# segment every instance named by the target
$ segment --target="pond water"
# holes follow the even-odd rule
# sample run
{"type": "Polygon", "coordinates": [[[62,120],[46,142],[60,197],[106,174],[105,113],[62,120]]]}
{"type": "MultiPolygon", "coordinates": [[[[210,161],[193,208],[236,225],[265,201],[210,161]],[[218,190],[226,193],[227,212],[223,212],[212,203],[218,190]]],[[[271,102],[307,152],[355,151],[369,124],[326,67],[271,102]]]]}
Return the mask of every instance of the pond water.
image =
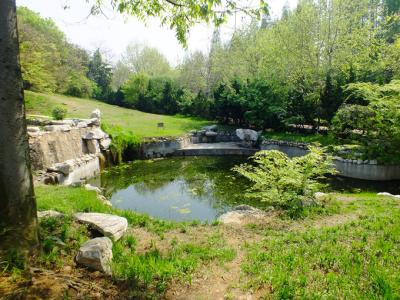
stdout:
{"type": "MultiPolygon", "coordinates": [[[[243,192],[250,184],[247,180],[235,174],[231,169],[236,165],[248,160],[243,157],[228,157],[177,157],[159,160],[137,161],[108,169],[99,176],[90,180],[89,183],[103,188],[114,207],[121,209],[132,210],[164,219],[168,219],[180,221],[188,220],[213,221],[220,215],[230,210],[237,205],[246,203],[261,208],[265,204],[257,202],[250,203],[244,199],[243,192]]],[[[336,177],[329,180],[333,190],[342,191],[370,191],[374,192],[385,191],[400,194],[400,182],[373,182],[336,177]]]]}

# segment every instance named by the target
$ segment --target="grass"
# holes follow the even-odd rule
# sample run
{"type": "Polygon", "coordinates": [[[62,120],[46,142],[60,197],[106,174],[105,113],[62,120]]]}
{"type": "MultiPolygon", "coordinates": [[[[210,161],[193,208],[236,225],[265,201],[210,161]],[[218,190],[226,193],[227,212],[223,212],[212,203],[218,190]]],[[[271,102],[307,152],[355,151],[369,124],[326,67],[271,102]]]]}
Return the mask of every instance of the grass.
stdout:
{"type": "Polygon", "coordinates": [[[267,235],[262,242],[248,245],[247,259],[242,268],[247,278],[247,287],[253,290],[265,289],[272,299],[292,299],[297,298],[308,299],[331,298],[354,299],[398,299],[400,295],[400,273],[398,269],[400,262],[400,219],[399,200],[368,194],[355,195],[341,195],[353,198],[354,202],[348,203],[349,206],[362,212],[357,220],[339,226],[317,229],[310,229],[303,232],[274,230],[269,230],[267,235]]]}
{"type": "Polygon", "coordinates": [[[165,292],[168,283],[171,279],[176,278],[190,282],[192,273],[202,264],[206,264],[215,261],[222,263],[230,261],[235,257],[235,250],[226,246],[223,239],[210,237],[205,243],[180,243],[173,241],[168,249],[163,253],[155,246],[144,254],[136,254],[132,236],[125,236],[122,241],[114,245],[113,250],[114,257],[113,262],[113,273],[116,277],[134,282],[149,290],[154,290],[159,293],[165,292]]]}
{"type": "Polygon", "coordinates": [[[92,111],[98,107],[102,113],[102,120],[109,126],[116,126],[121,128],[126,132],[131,132],[135,135],[141,138],[148,137],[173,136],[180,136],[194,129],[198,129],[211,123],[208,121],[190,117],[161,115],[146,113],[131,109],[127,109],[95,100],[70,97],[61,95],[52,95],[30,92],[32,91],[25,91],[25,99],[27,115],[38,115],[51,116],[54,108],[58,106],[64,107],[68,110],[67,117],[74,118],[89,118],[92,111]],[[157,123],[164,123],[165,128],[161,129],[157,127],[157,123]]]}
{"type": "Polygon", "coordinates": [[[314,134],[306,134],[287,132],[266,132],[262,135],[267,139],[294,142],[309,143],[307,144],[314,143],[318,143],[324,146],[332,145],[338,143],[333,138],[328,135],[314,134]]]}
{"type": "Polygon", "coordinates": [[[181,296],[191,292],[190,288],[192,279],[196,279],[196,285],[205,296],[225,290],[225,294],[234,299],[239,298],[238,290],[248,295],[253,292],[258,297],[268,299],[338,299],[399,299],[400,295],[400,206],[399,199],[381,196],[371,193],[345,194],[330,194],[336,208],[327,214],[311,214],[303,219],[293,220],[276,216],[268,223],[253,224],[240,228],[234,228],[215,223],[210,225],[169,223],[131,212],[124,212],[104,206],[96,198],[95,192],[77,188],[54,186],[40,186],[35,189],[39,209],[53,209],[69,214],[63,222],[51,219],[41,221],[41,234],[44,253],[38,262],[46,267],[62,268],[62,264],[72,263],[72,258],[81,243],[91,236],[86,227],[73,222],[69,215],[76,211],[96,211],[118,214],[129,218],[129,228],[127,234],[113,246],[113,277],[108,286],[118,281],[119,297],[124,298],[162,298],[169,289],[182,292],[181,296]],[[152,237],[149,247],[143,242],[144,236],[138,233],[139,229],[148,232],[163,231],[158,239],[152,237]],[[219,283],[214,286],[213,282],[229,274],[230,278],[227,287],[219,283]]]}
{"type": "Polygon", "coordinates": [[[131,226],[145,227],[148,230],[160,234],[170,229],[179,228],[184,225],[179,223],[151,218],[151,217],[145,214],[140,214],[127,210],[120,210],[109,207],[98,200],[95,191],[88,191],[84,188],[78,187],[54,186],[49,185],[45,186],[39,186],[35,188],[38,210],[49,210],[53,209],[71,216],[74,212],[95,212],[115,214],[126,218],[131,226]]]}
{"type": "MultiPolygon", "coordinates": [[[[130,297],[155,297],[164,292],[168,283],[172,278],[190,280],[191,275],[200,265],[216,261],[223,263],[232,260],[235,256],[235,250],[227,246],[222,236],[214,235],[203,241],[189,243],[172,240],[168,248],[160,251],[155,244],[145,253],[138,253],[136,249],[137,239],[133,236],[128,234],[113,245],[113,274],[116,279],[125,281],[132,285],[130,297]]],[[[87,240],[89,235],[86,227],[82,225],[78,226],[72,224],[71,214],[80,211],[92,211],[117,214],[126,217],[131,227],[143,227],[151,231],[163,231],[175,229],[181,226],[181,232],[186,232],[186,222],[181,224],[153,219],[145,215],[141,215],[128,211],[122,211],[105,206],[97,199],[95,191],[88,191],[82,188],[77,188],[58,186],[38,186],[36,190],[38,209],[43,210],[54,209],[67,215],[63,221],[52,218],[45,219],[40,222],[42,242],[44,252],[38,261],[47,266],[54,265],[59,267],[66,256],[71,255],[87,240]]],[[[192,228],[200,224],[192,223],[192,228]]]]}

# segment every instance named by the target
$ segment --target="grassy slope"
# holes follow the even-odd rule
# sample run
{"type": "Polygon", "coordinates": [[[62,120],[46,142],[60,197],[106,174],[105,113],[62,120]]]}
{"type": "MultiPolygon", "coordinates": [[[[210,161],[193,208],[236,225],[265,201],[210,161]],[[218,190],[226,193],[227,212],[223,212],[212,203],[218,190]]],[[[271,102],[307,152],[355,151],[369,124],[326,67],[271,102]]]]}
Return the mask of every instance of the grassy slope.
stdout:
{"type": "Polygon", "coordinates": [[[293,220],[277,217],[262,224],[235,229],[228,226],[189,224],[157,221],[148,217],[108,208],[99,203],[94,193],[78,188],[44,186],[36,188],[39,209],[54,209],[69,213],[76,211],[91,210],[115,213],[128,217],[132,235],[128,235],[114,246],[114,272],[117,277],[138,282],[142,293],[163,293],[171,290],[191,298],[213,296],[218,291],[225,289],[225,297],[238,298],[240,291],[269,299],[316,298],[376,299],[381,298],[392,299],[400,297],[400,275],[398,268],[400,261],[400,212],[398,199],[364,193],[360,194],[332,195],[334,210],[326,210],[327,214],[313,215],[302,220],[293,220]],[[233,275],[226,284],[219,278],[233,275]],[[192,278],[197,278],[198,284],[187,284],[192,278]],[[151,241],[146,237],[153,231],[151,241]],[[158,232],[158,237],[154,236],[154,232],[158,232]]]}
{"type": "Polygon", "coordinates": [[[182,135],[193,129],[197,129],[209,123],[208,121],[193,118],[177,116],[171,116],[152,114],[142,112],[135,110],[123,108],[94,100],[77,98],[58,95],[49,95],[25,91],[26,106],[28,115],[40,115],[51,116],[52,109],[57,106],[65,106],[68,110],[68,117],[89,118],[90,114],[95,108],[99,108],[102,113],[102,119],[109,125],[117,125],[126,131],[131,131],[136,135],[140,137],[177,136],[182,135]],[[164,130],[156,127],[158,122],[163,122],[165,126],[164,130]]]}

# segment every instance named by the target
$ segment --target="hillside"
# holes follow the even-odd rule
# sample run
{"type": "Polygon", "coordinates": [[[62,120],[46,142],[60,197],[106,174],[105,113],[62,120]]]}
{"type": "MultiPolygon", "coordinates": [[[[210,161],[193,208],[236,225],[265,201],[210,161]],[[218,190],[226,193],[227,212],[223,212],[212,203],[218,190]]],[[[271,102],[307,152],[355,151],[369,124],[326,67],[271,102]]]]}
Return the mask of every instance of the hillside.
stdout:
{"type": "Polygon", "coordinates": [[[95,108],[99,108],[102,113],[102,118],[104,122],[110,125],[117,125],[127,131],[131,131],[136,135],[140,137],[179,136],[184,134],[193,129],[197,129],[210,123],[209,121],[189,117],[160,115],[141,112],[136,110],[124,108],[108,104],[95,100],[70,97],[54,94],[52,95],[25,91],[25,96],[26,108],[28,117],[37,115],[46,116],[50,116],[54,107],[61,106],[67,108],[68,112],[67,117],[88,118],[90,114],[95,108]],[[157,123],[164,122],[165,129],[161,129],[157,128],[157,123]]]}

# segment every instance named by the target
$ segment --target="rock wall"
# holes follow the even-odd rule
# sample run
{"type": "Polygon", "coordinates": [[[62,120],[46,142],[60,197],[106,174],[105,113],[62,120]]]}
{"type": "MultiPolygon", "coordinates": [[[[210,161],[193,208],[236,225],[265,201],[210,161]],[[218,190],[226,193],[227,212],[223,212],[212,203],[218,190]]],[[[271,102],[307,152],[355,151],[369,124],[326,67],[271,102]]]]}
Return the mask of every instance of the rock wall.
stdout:
{"type": "Polygon", "coordinates": [[[156,138],[145,140],[140,146],[140,156],[143,158],[158,158],[163,157],[170,156],[174,155],[177,150],[191,143],[191,136],[185,136],[183,137],[170,139],[166,138],[156,138]]]}
{"type": "Polygon", "coordinates": [[[372,161],[367,161],[355,160],[343,159],[337,156],[334,160],[335,166],[341,176],[359,179],[380,181],[384,181],[395,180],[400,179],[400,165],[379,165],[372,161]]]}
{"type": "Polygon", "coordinates": [[[65,131],[52,131],[54,132],[40,131],[34,135],[30,134],[29,140],[30,148],[31,162],[33,170],[38,170],[45,169],[57,163],[77,158],[89,153],[85,141],[81,138],[92,130],[91,126],[86,128],[76,128],[65,131]]]}
{"type": "Polygon", "coordinates": [[[277,150],[284,153],[289,157],[297,157],[306,155],[309,152],[307,144],[301,143],[283,141],[265,140],[261,143],[260,148],[262,150],[277,150]]]}
{"type": "Polygon", "coordinates": [[[100,112],[96,111],[91,114],[96,116],[92,119],[82,120],[76,119],[72,120],[52,121],[29,121],[28,131],[30,148],[31,164],[37,181],[47,183],[52,183],[71,184],[93,176],[99,173],[101,166],[100,162],[104,160],[111,143],[109,136],[100,129],[100,112]]]}
{"type": "MultiPolygon", "coordinates": [[[[357,159],[344,159],[340,157],[335,157],[333,162],[340,176],[365,180],[384,181],[400,179],[400,165],[378,165],[376,160],[367,160],[365,161],[357,159]]],[[[282,152],[291,157],[296,157],[306,155],[308,152],[308,145],[304,143],[282,141],[266,140],[261,145],[260,150],[277,150],[282,152]]]]}

